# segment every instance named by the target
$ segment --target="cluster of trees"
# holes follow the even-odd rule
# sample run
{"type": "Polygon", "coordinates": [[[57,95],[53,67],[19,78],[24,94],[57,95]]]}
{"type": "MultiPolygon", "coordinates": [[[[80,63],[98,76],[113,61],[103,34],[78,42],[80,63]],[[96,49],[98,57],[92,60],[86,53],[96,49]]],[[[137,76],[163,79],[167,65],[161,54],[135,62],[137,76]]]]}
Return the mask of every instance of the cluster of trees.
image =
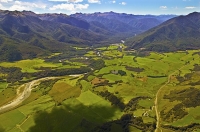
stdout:
{"type": "Polygon", "coordinates": [[[114,83],[109,83],[109,81],[107,80],[104,81],[97,84],[95,84],[93,88],[95,88],[101,86],[107,86],[112,87],[113,84],[116,84],[114,83]]]}
{"type": "Polygon", "coordinates": [[[125,104],[122,102],[120,102],[122,101],[113,94],[108,91],[104,91],[106,92],[99,92],[98,94],[100,95],[111,102],[111,104],[117,106],[122,110],[126,109],[125,108],[125,104]]]}
{"type": "MultiPolygon", "coordinates": [[[[183,76],[184,77],[180,76],[177,76],[176,79],[181,83],[185,81],[191,80],[194,74],[197,74],[194,72],[190,73],[188,73],[183,76]]],[[[196,65],[194,68],[195,70],[192,71],[200,71],[196,69],[199,69],[199,66],[196,65]],[[195,69],[195,67],[196,67],[196,68],[195,69]]]]}
{"type": "Polygon", "coordinates": [[[128,111],[133,111],[140,107],[142,107],[138,105],[138,102],[143,99],[150,99],[150,97],[146,97],[144,96],[133,98],[126,104],[125,104],[116,96],[112,93],[109,92],[109,91],[106,91],[102,92],[98,92],[97,94],[103,97],[109,101],[110,101],[112,105],[118,106],[121,110],[128,111]]]}
{"type": "Polygon", "coordinates": [[[11,45],[8,44],[4,45],[1,47],[0,48],[0,54],[1,58],[0,56],[0,61],[7,61],[11,62],[21,60],[22,58],[21,52],[19,51],[15,45],[11,45]]]}
{"type": "Polygon", "coordinates": [[[146,49],[144,50],[148,51],[152,51],[163,52],[175,51],[176,49],[176,48],[172,46],[174,45],[168,45],[170,44],[166,45],[168,44],[152,44],[150,45],[145,47],[146,49]]]}
{"type": "Polygon", "coordinates": [[[6,74],[4,78],[1,78],[1,80],[4,79],[6,79],[7,82],[12,83],[22,80],[24,77],[28,78],[32,77],[41,78],[51,76],[61,76],[75,74],[83,74],[91,71],[91,69],[87,67],[74,68],[66,69],[53,69],[55,70],[48,68],[43,68],[43,70],[38,72],[32,73],[23,73],[21,72],[21,68],[15,67],[6,68],[4,67],[0,67],[0,72],[6,74]]]}
{"type": "Polygon", "coordinates": [[[164,120],[170,122],[180,119],[187,115],[188,113],[185,109],[185,108],[194,107],[200,106],[200,90],[196,88],[192,87],[182,90],[177,90],[171,91],[169,95],[165,95],[164,98],[165,99],[169,99],[170,102],[176,101],[180,101],[182,102],[176,105],[170,110],[167,112],[161,111],[161,115],[164,120]]]}
{"type": "Polygon", "coordinates": [[[154,76],[149,75],[146,77],[154,78],[158,78],[167,77],[167,75],[154,76]]]}
{"type": "Polygon", "coordinates": [[[200,81],[196,81],[198,82],[190,82],[189,85],[193,86],[200,85],[200,81]]]}
{"type": "Polygon", "coordinates": [[[100,59],[96,60],[92,59],[90,62],[89,68],[90,67],[96,70],[100,70],[101,68],[105,67],[105,63],[104,60],[100,59]]]}
{"type": "Polygon", "coordinates": [[[38,86],[37,90],[40,90],[44,96],[45,95],[49,93],[48,92],[52,89],[53,85],[60,79],[55,79],[53,80],[46,80],[41,82],[38,86]]]}
{"type": "Polygon", "coordinates": [[[200,71],[200,66],[197,64],[195,64],[193,70],[194,71],[200,71]]]}
{"type": "Polygon", "coordinates": [[[126,74],[126,72],[122,70],[118,70],[118,74],[122,76],[125,76],[126,74]]]}
{"type": "Polygon", "coordinates": [[[51,76],[62,76],[66,75],[79,74],[83,74],[88,72],[92,70],[91,69],[87,67],[79,67],[81,68],[77,68],[63,69],[57,69],[53,70],[48,68],[45,70],[34,73],[31,73],[31,76],[38,78],[46,77],[51,76]]]}
{"type": "Polygon", "coordinates": [[[185,78],[181,76],[177,76],[176,79],[181,83],[185,81],[185,78]]]}
{"type": "Polygon", "coordinates": [[[184,105],[180,103],[180,104],[175,105],[172,109],[167,112],[163,112],[165,111],[163,109],[160,113],[163,120],[167,122],[171,122],[175,121],[179,119],[181,119],[189,113],[185,111],[184,106],[184,105]]]}
{"type": "Polygon", "coordinates": [[[53,62],[58,63],[59,60],[65,60],[70,59],[76,57],[81,57],[85,55],[88,51],[87,49],[81,50],[82,49],[77,50],[73,48],[68,48],[67,51],[63,51],[62,54],[56,55],[57,56],[53,56],[49,58],[50,57],[45,58],[45,62],[53,62]]]}
{"type": "Polygon", "coordinates": [[[177,90],[171,91],[169,95],[165,95],[164,98],[164,99],[168,99],[172,102],[178,100],[176,101],[181,101],[184,106],[188,108],[189,107],[195,107],[200,106],[200,90],[194,87],[192,87],[182,90],[177,90]]]}
{"type": "Polygon", "coordinates": [[[133,111],[137,109],[138,107],[142,107],[138,105],[138,102],[143,99],[149,99],[150,97],[141,96],[141,97],[132,98],[128,103],[129,104],[126,104],[125,112],[126,111],[133,111]]]}
{"type": "Polygon", "coordinates": [[[134,67],[126,66],[126,70],[137,72],[139,73],[144,71],[144,68],[134,67]]]}
{"type": "Polygon", "coordinates": [[[196,55],[196,54],[200,56],[200,52],[196,52],[192,54],[192,56],[196,55]]]}
{"type": "Polygon", "coordinates": [[[143,132],[154,132],[155,128],[156,128],[156,124],[155,122],[153,123],[144,123],[141,117],[135,117],[131,114],[124,114],[120,119],[105,123],[99,126],[94,128],[93,131],[106,132],[107,132],[111,131],[114,126],[114,124],[116,124],[121,127],[124,132],[128,132],[130,131],[129,128],[131,126],[136,127],[136,128],[141,130],[143,132]]]}
{"type": "Polygon", "coordinates": [[[24,75],[21,71],[21,68],[15,67],[6,68],[4,67],[0,67],[0,72],[6,74],[5,78],[3,79],[6,79],[7,82],[12,83],[19,81],[22,79],[23,79],[24,75]]]}

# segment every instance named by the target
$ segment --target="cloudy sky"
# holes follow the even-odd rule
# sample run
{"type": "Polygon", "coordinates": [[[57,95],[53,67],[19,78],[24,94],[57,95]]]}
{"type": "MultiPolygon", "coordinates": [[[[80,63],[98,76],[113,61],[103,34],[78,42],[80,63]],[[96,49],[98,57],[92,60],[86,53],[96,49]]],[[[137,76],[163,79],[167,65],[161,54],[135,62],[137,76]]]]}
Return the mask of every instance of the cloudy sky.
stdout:
{"type": "Polygon", "coordinates": [[[36,13],[59,13],[72,14],[77,12],[86,13],[103,12],[107,12],[112,11],[120,13],[139,14],[152,14],[156,15],[163,14],[171,14],[184,15],[195,11],[200,12],[200,0],[0,0],[0,9],[3,10],[18,10],[20,11],[25,10],[32,11],[36,13]]]}

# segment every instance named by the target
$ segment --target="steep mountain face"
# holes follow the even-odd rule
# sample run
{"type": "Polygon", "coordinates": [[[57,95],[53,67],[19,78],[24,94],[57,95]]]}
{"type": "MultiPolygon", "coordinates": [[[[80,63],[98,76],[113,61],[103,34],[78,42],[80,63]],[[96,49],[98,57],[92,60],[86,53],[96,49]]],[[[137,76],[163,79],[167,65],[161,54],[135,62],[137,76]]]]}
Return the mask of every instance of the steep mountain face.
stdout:
{"type": "MultiPolygon", "coordinates": [[[[62,15],[52,15],[50,19],[45,15],[38,15],[32,12],[22,11],[24,12],[14,11],[0,11],[0,41],[1,39],[0,50],[1,60],[7,60],[8,56],[4,54],[11,53],[4,49],[11,49],[8,47],[14,47],[17,51],[17,55],[21,54],[21,57],[16,57],[20,59],[23,58],[27,58],[34,57],[38,55],[49,53],[53,51],[58,51],[71,49],[70,48],[69,44],[86,45],[97,44],[104,40],[108,39],[104,34],[100,34],[89,30],[90,25],[88,22],[84,21],[74,18],[66,16],[62,19],[62,15]]],[[[15,55],[13,53],[13,58],[15,55]]]]}
{"type": "Polygon", "coordinates": [[[62,17],[61,15],[57,15],[55,18],[53,14],[49,19],[44,15],[42,18],[41,15],[27,15],[27,13],[21,12],[8,12],[3,18],[0,22],[0,26],[2,30],[2,34],[28,42],[29,42],[36,37],[39,38],[51,40],[52,39],[56,40],[60,42],[64,42],[74,44],[85,44],[96,43],[101,40],[105,39],[103,35],[97,34],[93,32],[88,31],[89,23],[69,17],[69,18],[66,16],[67,19],[63,18],[62,17]]]}
{"type": "Polygon", "coordinates": [[[68,16],[65,14],[42,14],[38,16],[40,17],[39,18],[42,20],[50,21],[55,22],[67,24],[77,27],[88,30],[90,26],[91,25],[87,22],[83,20],[77,19],[73,17],[68,16]]]}
{"type": "Polygon", "coordinates": [[[151,29],[146,32],[142,33],[141,35],[135,36],[129,39],[128,38],[126,42],[131,48],[135,49],[144,48],[147,50],[160,51],[171,51],[178,50],[195,49],[200,48],[200,13],[195,12],[185,16],[179,16],[169,20],[158,26],[151,29]]]}
{"type": "Polygon", "coordinates": [[[140,33],[145,31],[160,24],[165,21],[176,16],[172,15],[162,15],[158,16],[148,15],[136,15],[121,13],[109,12],[105,12],[107,13],[103,13],[85,14],[79,13],[71,15],[72,17],[83,19],[89,22],[94,22],[92,21],[98,22],[102,24],[109,29],[114,31],[117,32],[125,32],[136,33],[140,33]]]}
{"type": "MultiPolygon", "coordinates": [[[[97,24],[89,23],[87,21],[79,19],[80,18],[76,18],[69,16],[68,16],[64,14],[41,14],[39,15],[38,15],[41,20],[49,21],[51,22],[63,24],[71,25],[71,26],[83,29],[97,35],[101,35],[99,36],[104,37],[102,36],[106,37],[103,35],[111,35],[114,33],[111,33],[109,29],[104,28],[102,29],[101,25],[97,24]]],[[[89,36],[88,37],[89,39],[89,36]]]]}

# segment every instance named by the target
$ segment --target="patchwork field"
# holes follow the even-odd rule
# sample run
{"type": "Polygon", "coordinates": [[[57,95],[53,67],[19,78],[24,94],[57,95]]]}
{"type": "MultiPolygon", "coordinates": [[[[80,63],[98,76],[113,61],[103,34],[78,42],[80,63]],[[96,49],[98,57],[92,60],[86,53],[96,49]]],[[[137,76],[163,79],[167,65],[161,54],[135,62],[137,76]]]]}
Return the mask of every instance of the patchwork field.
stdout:
{"type": "MultiPolygon", "coordinates": [[[[65,57],[62,53],[57,53],[45,58],[18,61],[13,63],[5,62],[0,63],[0,107],[15,99],[18,91],[23,93],[23,89],[19,89],[20,86],[36,79],[51,76],[56,76],[61,78],[45,80],[33,85],[31,95],[23,102],[18,106],[7,112],[0,114],[0,131],[21,132],[19,131],[40,132],[49,131],[49,130],[58,132],[67,131],[79,132],[80,131],[86,132],[91,131],[131,131],[135,132],[146,131],[161,131],[165,132],[176,131],[200,131],[200,116],[198,112],[200,109],[200,80],[200,50],[183,51],[171,53],[160,53],[152,52],[145,56],[138,55],[137,51],[124,51],[125,46],[121,44],[116,44],[105,47],[87,49],[87,53],[82,56],[76,56],[69,58],[65,57]],[[12,76],[11,71],[16,75],[12,76]],[[61,55],[62,59],[59,58],[61,55]]],[[[77,51],[85,49],[76,47],[77,51]]]]}

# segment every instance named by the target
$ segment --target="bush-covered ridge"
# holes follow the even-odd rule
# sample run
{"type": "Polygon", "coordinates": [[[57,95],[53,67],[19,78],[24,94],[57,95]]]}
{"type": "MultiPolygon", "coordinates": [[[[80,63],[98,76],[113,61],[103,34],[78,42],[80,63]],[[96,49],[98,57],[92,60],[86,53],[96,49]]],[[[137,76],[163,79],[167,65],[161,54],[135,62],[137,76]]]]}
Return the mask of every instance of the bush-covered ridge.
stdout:
{"type": "Polygon", "coordinates": [[[179,16],[171,19],[163,23],[158,26],[151,29],[137,36],[135,36],[129,39],[127,39],[126,44],[130,46],[130,48],[134,49],[138,49],[142,48],[143,50],[154,51],[164,52],[182,50],[192,49],[196,49],[200,48],[200,43],[199,45],[200,38],[200,34],[199,30],[200,26],[200,13],[195,12],[185,16],[179,16]]]}

